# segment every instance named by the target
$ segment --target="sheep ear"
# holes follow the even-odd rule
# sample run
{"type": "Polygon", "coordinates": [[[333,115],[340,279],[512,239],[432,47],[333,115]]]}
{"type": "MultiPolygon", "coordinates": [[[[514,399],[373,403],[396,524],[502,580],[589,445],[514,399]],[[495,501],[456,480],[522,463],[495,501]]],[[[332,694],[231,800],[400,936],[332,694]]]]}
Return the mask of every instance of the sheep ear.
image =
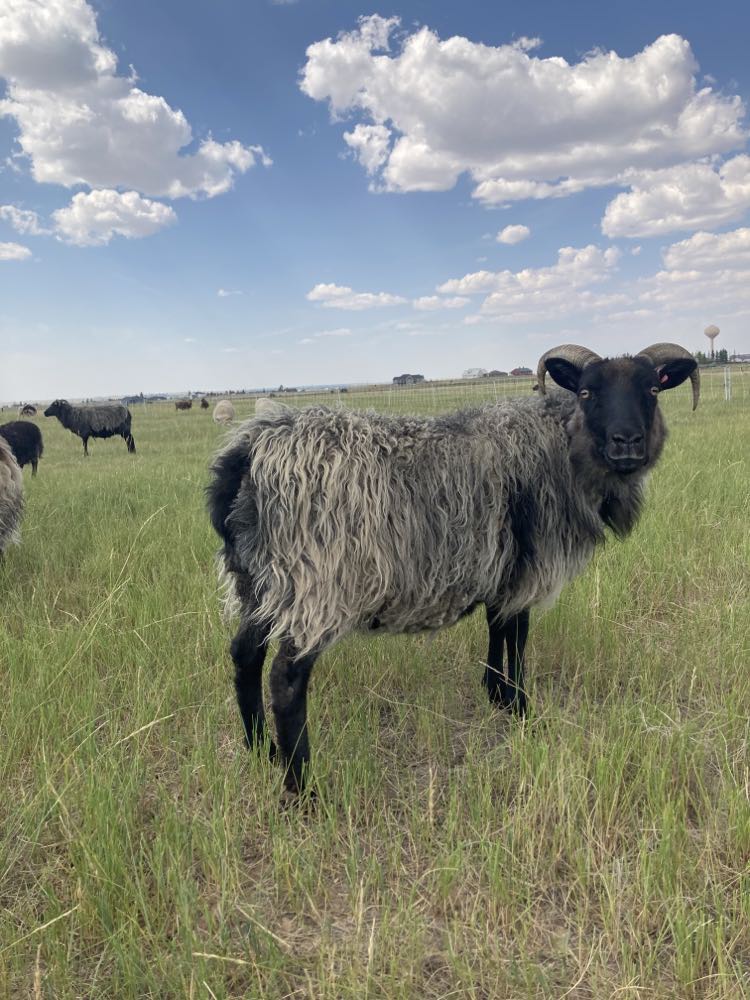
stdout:
{"type": "Polygon", "coordinates": [[[545,359],[545,367],[547,371],[556,384],[577,394],[580,381],[581,371],[579,368],[563,358],[553,357],[545,359]]]}
{"type": "Polygon", "coordinates": [[[695,359],[677,358],[655,368],[658,376],[661,390],[671,389],[679,385],[693,373],[697,367],[695,359]]]}

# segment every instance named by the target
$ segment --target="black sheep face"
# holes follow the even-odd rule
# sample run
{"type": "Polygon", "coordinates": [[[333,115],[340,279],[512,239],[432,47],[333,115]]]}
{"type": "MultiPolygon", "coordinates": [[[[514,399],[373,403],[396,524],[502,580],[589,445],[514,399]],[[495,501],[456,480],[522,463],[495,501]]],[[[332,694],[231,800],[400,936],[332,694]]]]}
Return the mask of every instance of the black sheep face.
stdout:
{"type": "Polygon", "coordinates": [[[70,405],[67,400],[61,399],[57,399],[50,404],[44,412],[44,417],[49,417],[51,416],[60,418],[65,411],[70,405]]]}
{"type": "Polygon", "coordinates": [[[563,359],[550,358],[546,365],[550,375],[558,384],[576,394],[580,413],[593,445],[593,454],[600,464],[617,473],[627,475],[652,465],[658,456],[664,441],[665,431],[657,406],[658,395],[663,390],[673,388],[685,381],[696,368],[696,362],[691,359],[678,358],[656,368],[643,355],[630,358],[596,360],[580,370],[563,359]]]}

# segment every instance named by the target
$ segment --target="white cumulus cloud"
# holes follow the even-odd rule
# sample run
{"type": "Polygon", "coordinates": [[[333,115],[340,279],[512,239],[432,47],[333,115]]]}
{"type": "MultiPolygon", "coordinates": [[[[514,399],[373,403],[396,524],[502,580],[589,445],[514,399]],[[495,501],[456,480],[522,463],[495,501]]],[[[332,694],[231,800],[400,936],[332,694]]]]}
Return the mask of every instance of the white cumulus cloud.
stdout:
{"type": "Polygon", "coordinates": [[[713,271],[725,269],[750,268],[750,228],[745,227],[729,232],[718,234],[698,232],[688,239],[673,244],[665,250],[663,256],[666,267],[673,271],[713,271]]]}
{"type": "Polygon", "coordinates": [[[21,209],[16,206],[8,204],[9,205],[0,205],[0,218],[8,222],[19,233],[30,235],[45,235],[51,231],[44,227],[40,221],[39,216],[34,211],[21,209]]]}
{"type": "Polygon", "coordinates": [[[516,244],[526,239],[530,236],[530,229],[524,225],[508,225],[498,233],[496,238],[498,242],[505,244],[512,245],[516,244]]]}
{"type": "Polygon", "coordinates": [[[500,204],[521,199],[560,196],[594,186],[618,182],[626,171],[661,169],[743,147],[748,136],[743,126],[744,107],[740,98],[697,83],[698,67],[688,41],[676,34],[661,36],[631,57],[597,49],[573,64],[555,55],[544,59],[535,52],[539,39],[491,47],[458,35],[444,39],[427,27],[401,31],[399,18],[362,17],[354,30],[310,44],[300,81],[302,91],[315,100],[328,102],[334,120],[348,115],[356,121],[344,138],[381,186],[394,191],[449,190],[465,171],[475,181],[474,196],[486,203],[500,204]]]}
{"type": "Polygon", "coordinates": [[[362,310],[402,304],[408,301],[403,297],[383,292],[374,293],[370,292],[355,292],[350,287],[333,284],[318,283],[306,296],[309,301],[318,303],[328,308],[355,310],[362,310]]]}
{"type": "Polygon", "coordinates": [[[547,267],[523,269],[519,271],[504,270],[495,272],[485,270],[470,273],[459,279],[450,279],[438,287],[438,292],[445,294],[484,295],[479,314],[467,317],[467,322],[476,322],[481,315],[523,320],[532,319],[545,319],[576,311],[588,311],[623,301],[622,294],[605,295],[597,294],[590,288],[608,280],[615,272],[620,253],[614,246],[604,250],[593,244],[582,248],[564,247],[559,250],[557,262],[547,267]]]}
{"type": "Polygon", "coordinates": [[[132,191],[122,193],[112,190],[96,190],[76,194],[67,207],[55,211],[52,216],[57,234],[63,241],[80,246],[106,245],[116,234],[128,238],[138,238],[148,236],[176,221],[176,214],[170,206],[144,198],[132,191]]]}
{"type": "Polygon", "coordinates": [[[237,141],[219,143],[209,137],[201,140],[193,153],[184,150],[195,138],[183,112],[170,106],[164,97],[150,94],[137,87],[135,75],[118,75],[116,55],[101,41],[93,8],[83,0],[6,0],[0,10],[0,75],[7,80],[7,94],[0,102],[0,113],[15,120],[18,127],[18,143],[36,181],[71,186],[82,184],[92,188],[126,188],[156,197],[214,196],[230,189],[237,174],[243,173],[257,162],[270,163],[260,146],[246,146],[237,141]]]}
{"type": "Polygon", "coordinates": [[[31,255],[31,251],[29,248],[19,244],[10,242],[0,243],[0,261],[14,261],[28,259],[31,255]]]}
{"type": "Polygon", "coordinates": [[[602,231],[609,237],[648,237],[681,230],[689,231],[701,228],[714,228],[739,219],[750,206],[750,156],[744,154],[733,157],[720,166],[703,162],[683,165],[639,174],[633,181],[629,192],[618,194],[607,206],[602,223],[602,231]]]}
{"type": "Polygon", "coordinates": [[[469,298],[463,296],[447,297],[434,295],[417,298],[413,302],[414,308],[421,311],[433,311],[443,309],[457,309],[462,308],[471,302],[469,298]]]}

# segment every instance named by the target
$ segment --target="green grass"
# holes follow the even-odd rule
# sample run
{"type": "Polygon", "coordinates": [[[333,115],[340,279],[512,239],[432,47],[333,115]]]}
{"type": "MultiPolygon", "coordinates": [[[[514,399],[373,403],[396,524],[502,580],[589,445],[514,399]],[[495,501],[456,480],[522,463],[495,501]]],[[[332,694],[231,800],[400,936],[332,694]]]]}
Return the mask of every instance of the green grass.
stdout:
{"type": "MultiPolygon", "coordinates": [[[[281,772],[242,748],[227,649],[229,633],[218,614],[212,535],[202,501],[207,462],[221,435],[207,414],[161,406],[134,409],[135,457],[118,441],[94,442],[86,462],[79,441],[51,420],[41,420],[46,448],[37,479],[26,478],[28,502],[21,547],[9,551],[0,572],[0,678],[0,995],[9,997],[402,998],[738,998],[750,996],[750,548],[748,540],[750,407],[738,389],[730,406],[708,381],[703,405],[691,415],[687,388],[662,398],[672,432],[640,525],[628,542],[608,544],[550,612],[534,616],[528,655],[532,719],[520,725],[490,707],[479,684],[486,639],[481,614],[431,638],[348,639],[321,658],[312,677],[310,717],[317,810],[281,809],[281,772]]],[[[434,411],[470,399],[466,386],[338,396],[341,402],[434,411]]]]}

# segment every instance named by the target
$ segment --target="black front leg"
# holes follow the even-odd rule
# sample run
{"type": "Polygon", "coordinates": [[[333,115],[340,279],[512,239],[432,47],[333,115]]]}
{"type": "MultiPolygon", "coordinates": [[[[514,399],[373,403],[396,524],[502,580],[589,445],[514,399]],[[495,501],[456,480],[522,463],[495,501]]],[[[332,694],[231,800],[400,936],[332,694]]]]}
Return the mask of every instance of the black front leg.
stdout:
{"type": "MultiPolygon", "coordinates": [[[[262,693],[262,671],[267,649],[267,636],[265,631],[257,626],[243,623],[231,644],[231,653],[235,666],[235,689],[245,734],[246,743],[249,748],[253,748],[262,742],[265,731],[265,717],[262,693]]],[[[271,741],[270,754],[272,758],[275,754],[275,746],[271,741]]]]}
{"type": "Polygon", "coordinates": [[[498,616],[498,610],[489,604],[486,609],[489,632],[489,645],[483,681],[491,701],[521,716],[525,715],[527,708],[527,701],[524,686],[524,655],[529,625],[529,611],[524,610],[506,620],[498,616]],[[507,678],[504,670],[503,656],[506,645],[508,653],[508,663],[507,678]]]}
{"type": "Polygon", "coordinates": [[[505,679],[503,659],[504,655],[505,631],[504,633],[505,623],[498,615],[497,610],[490,605],[486,605],[486,613],[489,631],[489,645],[485,669],[483,677],[483,683],[487,690],[490,701],[496,704],[505,705],[507,696],[507,685],[505,679]]]}
{"type": "Polygon", "coordinates": [[[283,640],[273,662],[270,676],[271,698],[275,719],[277,740],[283,762],[286,768],[285,779],[286,788],[293,793],[302,791],[310,756],[306,714],[306,703],[308,682],[317,654],[310,654],[299,657],[292,641],[283,640]]]}

